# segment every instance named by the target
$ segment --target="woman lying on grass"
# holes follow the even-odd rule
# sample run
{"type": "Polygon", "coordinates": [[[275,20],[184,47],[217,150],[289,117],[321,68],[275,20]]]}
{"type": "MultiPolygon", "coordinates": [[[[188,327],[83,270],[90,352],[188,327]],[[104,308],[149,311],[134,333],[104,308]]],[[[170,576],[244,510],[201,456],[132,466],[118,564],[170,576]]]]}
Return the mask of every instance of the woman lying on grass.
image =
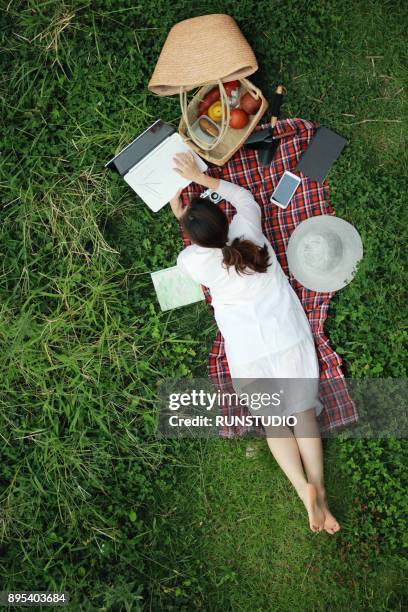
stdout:
{"type": "Polygon", "coordinates": [[[226,181],[207,176],[200,172],[192,154],[179,154],[174,158],[175,170],[183,177],[215,191],[224,199],[230,201],[237,211],[230,225],[221,207],[204,198],[193,198],[184,210],[179,199],[180,191],[170,202],[172,210],[192,243],[178,255],[177,264],[180,270],[210,289],[215,318],[225,343],[225,351],[234,388],[238,388],[234,381],[245,379],[274,382],[278,379],[295,379],[295,383],[289,388],[296,391],[286,398],[287,416],[296,415],[297,423],[292,428],[285,425],[264,426],[269,447],[277,462],[295,488],[308,513],[310,529],[315,532],[324,530],[330,534],[336,533],[341,527],[328,508],[324,484],[322,443],[316,417],[323,409],[318,397],[319,366],[312,333],[307,317],[299,300],[283,271],[270,244],[262,232],[261,210],[250,191],[226,181]]]}

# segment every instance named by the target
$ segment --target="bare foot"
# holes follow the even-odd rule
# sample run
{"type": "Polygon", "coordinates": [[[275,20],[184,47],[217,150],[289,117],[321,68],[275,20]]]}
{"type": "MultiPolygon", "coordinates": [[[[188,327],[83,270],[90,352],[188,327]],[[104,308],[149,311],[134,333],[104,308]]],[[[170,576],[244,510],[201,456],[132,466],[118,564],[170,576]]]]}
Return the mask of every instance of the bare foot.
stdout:
{"type": "Polygon", "coordinates": [[[325,516],[318,502],[316,486],[310,483],[309,482],[306,486],[305,498],[304,502],[308,513],[310,529],[314,532],[320,532],[324,528],[325,520],[325,516]]]}
{"type": "Polygon", "coordinates": [[[324,524],[324,530],[328,533],[332,535],[340,530],[340,525],[330,511],[327,504],[326,496],[324,490],[323,492],[319,491],[318,494],[318,502],[323,512],[325,517],[324,524]]]}
{"type": "Polygon", "coordinates": [[[333,515],[331,513],[327,507],[323,509],[325,516],[324,530],[328,533],[332,535],[340,530],[340,525],[333,515]]]}

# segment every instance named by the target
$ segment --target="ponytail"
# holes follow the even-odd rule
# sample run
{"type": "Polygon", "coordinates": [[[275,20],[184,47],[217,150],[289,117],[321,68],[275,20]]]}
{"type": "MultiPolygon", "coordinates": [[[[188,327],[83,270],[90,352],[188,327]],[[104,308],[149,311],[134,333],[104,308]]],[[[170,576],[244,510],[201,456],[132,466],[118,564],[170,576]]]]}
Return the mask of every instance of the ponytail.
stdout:
{"type": "Polygon", "coordinates": [[[245,269],[248,268],[256,272],[265,273],[269,265],[269,254],[267,244],[261,247],[246,239],[235,238],[231,245],[227,245],[229,228],[228,218],[222,209],[206,198],[197,197],[193,198],[179,221],[188,238],[195,244],[208,248],[222,248],[223,262],[227,268],[234,266],[238,274],[251,274],[245,269]]]}
{"type": "Polygon", "coordinates": [[[242,240],[236,237],[230,245],[226,245],[222,248],[223,258],[223,262],[227,268],[234,265],[237,274],[251,274],[245,269],[248,268],[256,272],[265,273],[269,265],[269,255],[266,243],[262,248],[249,240],[242,240]]]}

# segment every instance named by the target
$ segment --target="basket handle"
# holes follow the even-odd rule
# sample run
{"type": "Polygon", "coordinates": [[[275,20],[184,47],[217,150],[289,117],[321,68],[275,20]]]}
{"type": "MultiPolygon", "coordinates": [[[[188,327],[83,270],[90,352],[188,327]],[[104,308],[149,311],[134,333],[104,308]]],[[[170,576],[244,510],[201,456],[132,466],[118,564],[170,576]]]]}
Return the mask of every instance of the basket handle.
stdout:
{"type": "Polygon", "coordinates": [[[257,87],[252,82],[245,78],[241,78],[241,82],[246,88],[249,93],[256,99],[262,98],[262,94],[261,90],[257,87]]]}
{"type": "Polygon", "coordinates": [[[193,132],[188,115],[188,110],[187,92],[180,86],[180,103],[182,115],[190,139],[201,149],[205,151],[209,151],[215,148],[223,139],[226,134],[229,125],[230,117],[230,109],[227,94],[220,78],[217,82],[219,87],[222,110],[222,117],[220,129],[220,133],[214,141],[210,143],[204,141],[193,132]]]}

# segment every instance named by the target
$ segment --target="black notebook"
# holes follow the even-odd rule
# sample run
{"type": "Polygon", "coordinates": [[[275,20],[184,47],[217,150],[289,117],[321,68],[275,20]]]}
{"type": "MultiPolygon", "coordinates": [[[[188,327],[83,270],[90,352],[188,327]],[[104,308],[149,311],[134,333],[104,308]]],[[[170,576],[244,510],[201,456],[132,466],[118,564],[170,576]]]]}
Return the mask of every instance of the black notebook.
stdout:
{"type": "Polygon", "coordinates": [[[319,127],[316,131],[311,142],[308,147],[302,155],[295,169],[301,172],[308,177],[313,179],[318,182],[324,181],[332,165],[337,159],[348,141],[344,138],[336,133],[325,127],[319,127]]]}

